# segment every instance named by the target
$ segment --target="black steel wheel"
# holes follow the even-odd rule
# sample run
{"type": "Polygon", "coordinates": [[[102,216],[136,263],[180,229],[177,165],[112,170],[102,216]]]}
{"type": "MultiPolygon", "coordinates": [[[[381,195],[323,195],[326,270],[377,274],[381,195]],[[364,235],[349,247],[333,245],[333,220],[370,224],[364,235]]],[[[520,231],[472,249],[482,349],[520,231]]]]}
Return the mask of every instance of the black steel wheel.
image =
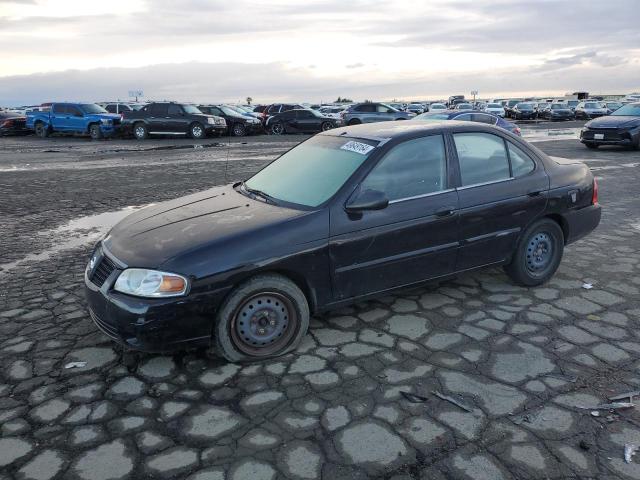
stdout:
{"type": "Polygon", "coordinates": [[[510,263],[504,267],[505,271],[515,283],[524,286],[536,286],[547,282],[555,273],[562,259],[564,244],[564,235],[560,226],[553,219],[545,218],[534,223],[522,234],[510,263]]]}
{"type": "Polygon", "coordinates": [[[283,123],[281,122],[276,122],[271,126],[271,130],[272,134],[277,135],[281,135],[285,133],[285,128],[283,123]]]}
{"type": "Polygon", "coordinates": [[[225,301],[218,312],[214,332],[216,352],[231,362],[259,360],[284,354],[296,347],[307,332],[309,321],[309,308],[305,295],[293,282],[279,275],[268,274],[255,277],[236,288],[225,301]]]}

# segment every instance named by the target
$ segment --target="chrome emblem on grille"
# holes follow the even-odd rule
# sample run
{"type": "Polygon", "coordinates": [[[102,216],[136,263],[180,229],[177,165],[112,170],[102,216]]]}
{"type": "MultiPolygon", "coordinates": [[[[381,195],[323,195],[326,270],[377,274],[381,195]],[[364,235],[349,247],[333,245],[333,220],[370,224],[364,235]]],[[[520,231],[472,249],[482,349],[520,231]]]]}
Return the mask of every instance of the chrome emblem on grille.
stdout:
{"type": "Polygon", "coordinates": [[[92,257],[89,262],[89,270],[93,270],[97,262],[98,258],[98,254],[96,252],[92,257]]]}

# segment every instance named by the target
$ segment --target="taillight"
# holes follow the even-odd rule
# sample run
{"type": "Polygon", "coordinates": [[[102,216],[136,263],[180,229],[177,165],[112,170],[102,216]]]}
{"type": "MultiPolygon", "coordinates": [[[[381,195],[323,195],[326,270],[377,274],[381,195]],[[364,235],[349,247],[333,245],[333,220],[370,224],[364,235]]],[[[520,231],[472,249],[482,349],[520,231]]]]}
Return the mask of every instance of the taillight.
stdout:
{"type": "Polygon", "coordinates": [[[592,204],[593,205],[599,204],[598,203],[598,184],[596,179],[594,176],[593,185],[592,204]]]}

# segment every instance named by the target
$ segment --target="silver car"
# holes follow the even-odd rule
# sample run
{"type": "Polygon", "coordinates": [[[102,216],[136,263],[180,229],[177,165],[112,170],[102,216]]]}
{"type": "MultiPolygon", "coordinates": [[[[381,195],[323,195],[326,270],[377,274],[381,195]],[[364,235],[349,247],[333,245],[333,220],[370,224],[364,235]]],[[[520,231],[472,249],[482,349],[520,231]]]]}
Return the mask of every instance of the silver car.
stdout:
{"type": "Polygon", "coordinates": [[[364,103],[354,104],[342,113],[343,120],[346,125],[355,125],[365,123],[370,123],[383,121],[406,120],[416,117],[414,113],[400,111],[384,103],[371,103],[364,103]]]}
{"type": "Polygon", "coordinates": [[[591,119],[607,115],[609,114],[609,110],[605,104],[600,102],[594,101],[583,101],[578,104],[575,109],[575,115],[576,119],[591,119]]]}

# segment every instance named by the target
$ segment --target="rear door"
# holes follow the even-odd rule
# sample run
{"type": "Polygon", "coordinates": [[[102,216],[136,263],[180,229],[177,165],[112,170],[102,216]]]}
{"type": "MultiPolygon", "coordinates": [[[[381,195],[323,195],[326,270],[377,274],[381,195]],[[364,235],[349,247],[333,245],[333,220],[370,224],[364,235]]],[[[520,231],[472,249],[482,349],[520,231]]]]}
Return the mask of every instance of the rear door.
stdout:
{"type": "Polygon", "coordinates": [[[296,113],[297,130],[307,133],[316,132],[320,131],[320,124],[319,120],[311,111],[305,110],[297,110],[296,113]]]}
{"type": "Polygon", "coordinates": [[[543,212],[546,206],[549,180],[541,162],[514,143],[496,134],[484,132],[461,132],[452,134],[454,149],[458,163],[460,185],[457,189],[460,204],[460,236],[461,246],[457,263],[457,270],[463,270],[502,261],[510,256],[522,231],[543,212]]]}
{"type": "Polygon", "coordinates": [[[154,103],[148,107],[149,114],[148,118],[149,128],[149,132],[166,133],[169,129],[169,123],[167,118],[168,116],[168,104],[164,103],[154,103]]]}
{"type": "Polygon", "coordinates": [[[388,208],[351,215],[344,210],[344,205],[333,205],[331,213],[330,253],[336,301],[385,290],[448,274],[454,271],[458,241],[458,207],[457,192],[448,186],[448,164],[443,134],[437,134],[405,141],[393,147],[388,151],[360,184],[356,192],[371,189],[384,192],[389,200],[388,208]]]}
{"type": "Polygon", "coordinates": [[[190,122],[188,117],[181,106],[177,104],[169,104],[167,108],[168,113],[166,117],[167,121],[167,131],[171,132],[182,133],[186,133],[190,122]]]}

